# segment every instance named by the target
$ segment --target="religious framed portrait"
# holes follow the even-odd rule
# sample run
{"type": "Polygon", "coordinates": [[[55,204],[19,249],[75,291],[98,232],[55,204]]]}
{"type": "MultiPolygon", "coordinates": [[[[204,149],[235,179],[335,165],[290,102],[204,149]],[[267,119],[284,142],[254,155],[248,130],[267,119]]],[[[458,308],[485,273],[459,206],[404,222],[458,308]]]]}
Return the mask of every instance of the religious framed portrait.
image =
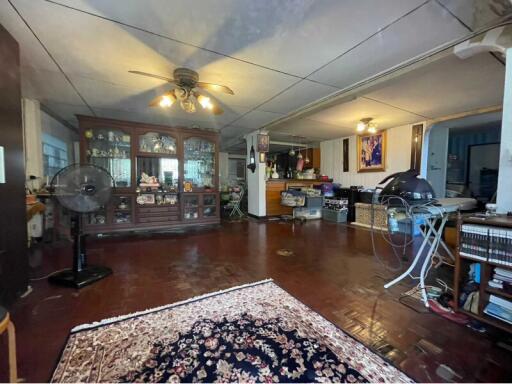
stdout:
{"type": "Polygon", "coordinates": [[[382,131],[377,133],[361,135],[357,137],[357,168],[358,172],[372,172],[385,171],[386,153],[386,131],[382,131]]]}
{"type": "Polygon", "coordinates": [[[257,137],[257,152],[265,152],[265,153],[269,151],[269,135],[263,134],[258,134],[257,137]]]}

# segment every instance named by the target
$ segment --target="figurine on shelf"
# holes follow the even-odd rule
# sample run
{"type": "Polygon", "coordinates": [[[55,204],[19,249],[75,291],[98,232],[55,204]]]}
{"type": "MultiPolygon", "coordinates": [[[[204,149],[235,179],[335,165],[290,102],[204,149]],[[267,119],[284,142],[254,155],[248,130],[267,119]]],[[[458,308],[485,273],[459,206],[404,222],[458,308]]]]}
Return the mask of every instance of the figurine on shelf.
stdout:
{"type": "Polygon", "coordinates": [[[119,209],[127,209],[128,207],[128,205],[125,197],[120,197],[120,202],[118,206],[119,209]]]}
{"type": "Polygon", "coordinates": [[[142,187],[148,187],[157,188],[161,185],[160,184],[157,177],[153,176],[150,176],[144,172],[141,173],[140,181],[139,185],[142,187]]]}

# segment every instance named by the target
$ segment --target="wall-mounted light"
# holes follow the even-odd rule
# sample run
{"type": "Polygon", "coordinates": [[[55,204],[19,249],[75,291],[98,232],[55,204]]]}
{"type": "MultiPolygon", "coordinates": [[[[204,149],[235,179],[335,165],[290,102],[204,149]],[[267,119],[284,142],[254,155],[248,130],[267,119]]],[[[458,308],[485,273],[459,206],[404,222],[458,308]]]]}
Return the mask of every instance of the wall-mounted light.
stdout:
{"type": "Polygon", "coordinates": [[[254,137],[253,135],[252,141],[253,141],[250,149],[249,156],[249,163],[247,166],[248,169],[251,170],[252,173],[254,173],[256,168],[256,159],[254,145],[254,137]]]}
{"type": "Polygon", "coordinates": [[[372,122],[373,118],[362,118],[359,123],[358,121],[357,128],[357,132],[363,133],[361,132],[367,131],[372,134],[377,132],[377,126],[376,124],[372,122]]]}

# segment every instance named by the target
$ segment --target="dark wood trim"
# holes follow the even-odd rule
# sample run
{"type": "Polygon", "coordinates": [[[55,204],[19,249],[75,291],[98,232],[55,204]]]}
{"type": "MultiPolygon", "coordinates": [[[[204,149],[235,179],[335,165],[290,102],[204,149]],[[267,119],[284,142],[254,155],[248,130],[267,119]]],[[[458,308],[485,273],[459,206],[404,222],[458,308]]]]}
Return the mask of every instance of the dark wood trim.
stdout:
{"type": "Polygon", "coordinates": [[[349,172],[349,138],[345,138],[344,140],[343,138],[343,172],[349,172]]]}
{"type": "Polygon", "coordinates": [[[0,54],[1,60],[0,83],[1,88],[0,97],[0,146],[4,147],[5,183],[0,183],[0,198],[2,210],[0,217],[0,305],[8,306],[27,289],[28,281],[27,230],[25,195],[25,169],[22,120],[20,63],[19,45],[9,32],[0,25],[0,54]]]}
{"type": "Polygon", "coordinates": [[[423,124],[416,124],[412,126],[411,152],[411,156],[410,169],[415,169],[419,174],[421,170],[422,144],[423,146],[423,124]]]}

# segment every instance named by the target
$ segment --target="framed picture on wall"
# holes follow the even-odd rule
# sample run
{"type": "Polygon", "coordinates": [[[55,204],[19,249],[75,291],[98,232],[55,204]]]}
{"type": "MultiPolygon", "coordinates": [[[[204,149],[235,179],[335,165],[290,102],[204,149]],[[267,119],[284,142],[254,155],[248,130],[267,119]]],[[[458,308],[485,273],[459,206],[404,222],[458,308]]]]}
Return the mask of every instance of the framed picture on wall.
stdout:
{"type": "Polygon", "coordinates": [[[269,135],[263,134],[258,134],[257,137],[257,146],[258,152],[265,152],[265,153],[269,151],[269,135]]]}
{"type": "Polygon", "coordinates": [[[385,171],[386,151],[386,130],[372,134],[368,134],[357,136],[357,166],[358,172],[368,172],[385,171]]]}

